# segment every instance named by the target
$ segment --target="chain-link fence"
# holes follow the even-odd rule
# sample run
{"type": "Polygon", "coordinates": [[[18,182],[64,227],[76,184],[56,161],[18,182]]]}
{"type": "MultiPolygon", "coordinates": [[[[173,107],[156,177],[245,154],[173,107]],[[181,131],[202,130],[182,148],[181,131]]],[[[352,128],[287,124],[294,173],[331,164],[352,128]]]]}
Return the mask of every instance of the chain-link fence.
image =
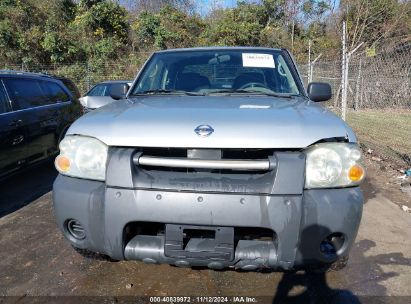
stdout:
{"type": "Polygon", "coordinates": [[[78,62],[70,64],[53,64],[49,65],[29,64],[6,64],[0,65],[0,69],[39,73],[66,77],[70,79],[75,83],[82,94],[86,93],[92,86],[100,82],[108,80],[133,80],[135,77],[143,62],[149,57],[150,53],[137,53],[135,57],[139,59],[129,62],[119,62],[115,63],[101,62],[78,62]]]}
{"type": "MultiPolygon", "coordinates": [[[[372,57],[365,56],[365,51],[352,57],[349,66],[349,71],[347,107],[353,109],[394,108],[411,108],[411,42],[402,45],[385,49],[372,57]]],[[[133,79],[144,61],[149,57],[150,53],[136,53],[134,62],[110,62],[80,62],[69,64],[36,65],[22,64],[9,64],[0,66],[0,69],[9,69],[43,73],[67,77],[76,83],[81,93],[85,93],[90,87],[99,82],[107,80],[133,79]]],[[[330,104],[336,109],[341,108],[341,61],[319,61],[312,65],[312,80],[330,83],[333,89],[333,100],[330,104]]],[[[307,83],[309,70],[308,64],[300,64],[300,69],[305,83],[307,83]]]]}
{"type": "MultiPolygon", "coordinates": [[[[333,91],[333,99],[324,104],[336,113],[346,118],[348,123],[355,131],[362,146],[368,151],[403,167],[409,168],[411,164],[411,143],[410,139],[411,129],[411,41],[403,42],[394,39],[380,49],[354,53],[349,62],[348,69],[347,102],[347,112],[342,115],[342,64],[341,60],[327,61],[319,61],[311,65],[312,75],[312,81],[327,82],[331,84],[333,91]]],[[[310,69],[308,64],[302,64],[298,66],[307,85],[310,69]]]]}
{"type": "MultiPolygon", "coordinates": [[[[349,69],[347,107],[353,109],[403,108],[411,109],[411,42],[405,44],[381,51],[373,56],[368,56],[363,52],[353,56],[349,64],[349,69]]],[[[313,81],[327,82],[331,84],[334,93],[332,104],[334,108],[339,109],[341,105],[341,60],[332,61],[317,62],[312,66],[313,74],[313,81]]],[[[309,69],[308,64],[301,64],[300,69],[305,82],[307,82],[309,69]]]]}

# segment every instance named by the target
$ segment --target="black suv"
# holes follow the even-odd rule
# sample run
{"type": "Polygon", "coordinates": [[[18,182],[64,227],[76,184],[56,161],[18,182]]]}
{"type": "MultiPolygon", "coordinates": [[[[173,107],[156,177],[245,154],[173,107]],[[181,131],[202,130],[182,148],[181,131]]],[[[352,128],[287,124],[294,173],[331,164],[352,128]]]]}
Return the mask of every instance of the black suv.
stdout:
{"type": "Polygon", "coordinates": [[[62,82],[54,77],[42,74],[0,70],[0,178],[26,165],[45,159],[58,151],[58,144],[65,132],[73,121],[81,115],[81,107],[75,96],[68,90],[62,82]]]}

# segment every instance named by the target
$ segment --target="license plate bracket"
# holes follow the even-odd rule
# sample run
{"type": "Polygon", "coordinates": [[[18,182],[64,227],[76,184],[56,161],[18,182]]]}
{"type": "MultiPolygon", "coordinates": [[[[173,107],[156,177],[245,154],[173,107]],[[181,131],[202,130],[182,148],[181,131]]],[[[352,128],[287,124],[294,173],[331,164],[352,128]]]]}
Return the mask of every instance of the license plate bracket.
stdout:
{"type": "Polygon", "coordinates": [[[191,225],[186,225],[166,224],[164,252],[166,256],[174,258],[207,260],[230,261],[234,259],[234,227],[228,227],[203,226],[191,225]]]}

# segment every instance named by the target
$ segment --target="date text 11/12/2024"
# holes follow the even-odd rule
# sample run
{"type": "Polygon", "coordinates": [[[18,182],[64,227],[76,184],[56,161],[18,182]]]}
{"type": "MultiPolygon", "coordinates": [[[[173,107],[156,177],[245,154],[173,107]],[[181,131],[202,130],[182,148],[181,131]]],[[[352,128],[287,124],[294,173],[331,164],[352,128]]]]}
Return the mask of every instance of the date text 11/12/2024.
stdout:
{"type": "Polygon", "coordinates": [[[150,303],[258,303],[258,301],[255,297],[239,296],[232,296],[230,297],[222,296],[168,296],[159,296],[155,297],[150,297],[149,300],[150,303]]]}

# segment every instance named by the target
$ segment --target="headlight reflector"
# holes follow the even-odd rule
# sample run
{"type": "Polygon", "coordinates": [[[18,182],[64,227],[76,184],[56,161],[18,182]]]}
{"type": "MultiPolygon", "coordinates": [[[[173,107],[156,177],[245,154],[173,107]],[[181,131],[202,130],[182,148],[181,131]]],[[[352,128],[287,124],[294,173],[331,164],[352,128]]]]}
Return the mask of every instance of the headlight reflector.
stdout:
{"type": "Polygon", "coordinates": [[[321,143],[310,147],[306,152],[306,175],[305,188],[321,188],[344,187],[357,185],[364,179],[365,171],[360,161],[361,157],[361,152],[358,145],[350,143],[321,143]]]}
{"type": "Polygon", "coordinates": [[[105,176],[107,156],[108,146],[95,138],[83,136],[78,136],[68,135],[60,142],[60,152],[55,161],[56,169],[62,174],[75,177],[97,180],[105,180],[105,176]]]}

